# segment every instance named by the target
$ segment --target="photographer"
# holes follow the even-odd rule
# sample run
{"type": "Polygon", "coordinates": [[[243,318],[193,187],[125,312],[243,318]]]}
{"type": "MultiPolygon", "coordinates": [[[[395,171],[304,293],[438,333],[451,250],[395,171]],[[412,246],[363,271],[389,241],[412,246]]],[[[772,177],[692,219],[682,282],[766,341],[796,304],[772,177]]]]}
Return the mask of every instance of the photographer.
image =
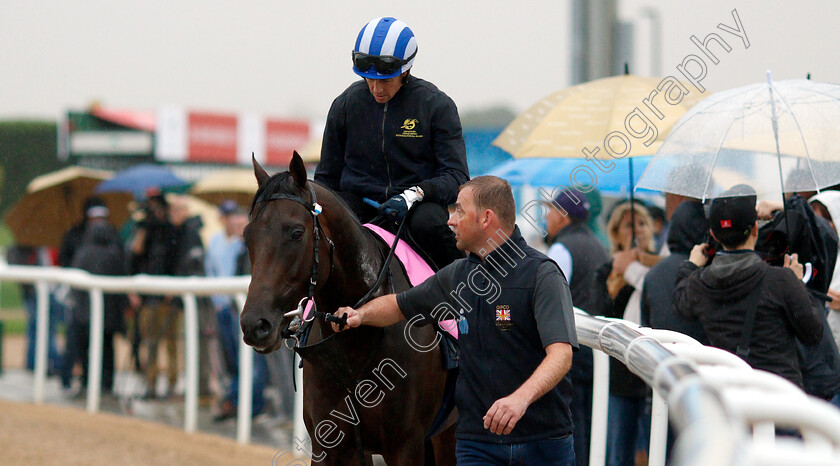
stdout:
{"type": "Polygon", "coordinates": [[[784,258],[784,267],[773,267],[764,262],[755,252],[758,235],[755,191],[747,185],[737,185],[712,202],[709,216],[710,232],[713,238],[720,242],[724,250],[717,253],[713,263],[707,267],[706,244],[697,245],[692,249],[689,260],[682,264],[677,273],[677,285],[674,295],[674,306],[681,315],[700,321],[712,345],[738,355],[753,367],[774,373],[803,388],[802,370],[797,357],[796,339],[807,345],[815,345],[821,339],[823,326],[813,309],[810,296],[801,280],[803,269],[796,254],[784,258]]]}
{"type": "MultiPolygon", "coordinates": [[[[142,273],[152,275],[176,275],[176,269],[180,261],[178,242],[175,226],[170,222],[168,202],[161,194],[148,197],[145,208],[145,217],[138,225],[134,236],[130,243],[131,267],[131,274],[142,273]]],[[[173,389],[177,381],[178,371],[177,360],[177,337],[179,316],[169,297],[142,295],[138,321],[142,345],[147,349],[144,367],[146,383],[146,398],[156,397],[155,387],[158,374],[157,357],[158,344],[161,338],[165,336],[167,344],[169,391],[173,389]]]]}

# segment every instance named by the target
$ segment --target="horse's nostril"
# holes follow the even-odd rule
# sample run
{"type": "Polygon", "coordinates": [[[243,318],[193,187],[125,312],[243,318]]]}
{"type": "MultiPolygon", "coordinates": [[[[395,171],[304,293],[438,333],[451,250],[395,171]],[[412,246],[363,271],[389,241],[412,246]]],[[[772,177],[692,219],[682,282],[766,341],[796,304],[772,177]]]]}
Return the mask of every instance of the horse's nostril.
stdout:
{"type": "Polygon", "coordinates": [[[272,325],[269,320],[265,319],[259,319],[256,324],[254,331],[254,336],[257,341],[267,338],[270,334],[272,330],[272,325]]]}

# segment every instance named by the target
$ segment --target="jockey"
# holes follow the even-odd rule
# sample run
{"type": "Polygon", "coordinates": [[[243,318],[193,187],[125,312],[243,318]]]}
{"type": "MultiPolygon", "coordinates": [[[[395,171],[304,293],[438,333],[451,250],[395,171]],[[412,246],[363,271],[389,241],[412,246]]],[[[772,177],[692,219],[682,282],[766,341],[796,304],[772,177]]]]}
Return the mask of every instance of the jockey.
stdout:
{"type": "Polygon", "coordinates": [[[395,226],[406,219],[409,235],[434,263],[440,269],[463,255],[456,247],[454,235],[446,224],[449,217],[447,207],[455,202],[459,186],[469,179],[464,141],[459,117],[454,102],[434,85],[409,74],[417,53],[416,38],[406,24],[394,18],[375,18],[362,28],[356,40],[352,55],[354,72],[365,79],[354,83],[335,99],[329,111],[323,138],[321,156],[314,179],[338,193],[363,223],[377,216],[377,210],[362,201],[367,197],[381,204],[380,211],[391,214],[387,227],[395,231],[395,226]]]}

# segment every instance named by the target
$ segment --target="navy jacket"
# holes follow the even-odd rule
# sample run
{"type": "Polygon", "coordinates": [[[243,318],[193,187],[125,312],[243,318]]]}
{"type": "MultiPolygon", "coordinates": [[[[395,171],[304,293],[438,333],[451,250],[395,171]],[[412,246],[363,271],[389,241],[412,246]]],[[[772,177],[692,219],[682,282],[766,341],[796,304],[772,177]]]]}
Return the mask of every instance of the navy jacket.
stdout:
{"type": "Polygon", "coordinates": [[[641,324],[652,328],[672,330],[689,336],[707,346],[709,341],[700,322],[680,315],[672,306],[673,298],[676,282],[677,271],[683,262],[687,260],[694,245],[708,241],[709,226],[704,214],[703,205],[697,201],[688,201],[680,205],[673,213],[667,241],[671,254],[652,267],[645,277],[641,305],[641,324]]]}
{"type": "Polygon", "coordinates": [[[365,81],[356,81],[334,100],[329,112],[323,138],[321,156],[314,179],[333,190],[351,193],[381,202],[413,186],[419,186],[424,190],[425,200],[445,205],[455,203],[458,187],[469,179],[466,158],[466,151],[460,120],[454,102],[431,83],[409,75],[408,80],[389,102],[381,105],[375,101],[365,81]]]}
{"type": "Polygon", "coordinates": [[[512,236],[483,261],[474,255],[454,262],[418,286],[397,295],[397,301],[406,319],[422,314],[429,322],[448,318],[462,310],[468,324],[468,332],[459,334],[460,366],[455,395],[459,416],[455,438],[496,443],[518,443],[571,434],[572,424],[569,406],[572,388],[567,376],[529,407],[509,435],[497,435],[484,428],[482,418],[495,401],[512,393],[530,377],[546,356],[544,347],[557,342],[566,342],[576,349],[578,345],[569,290],[561,271],[549,258],[528,246],[517,229],[512,236]]]}

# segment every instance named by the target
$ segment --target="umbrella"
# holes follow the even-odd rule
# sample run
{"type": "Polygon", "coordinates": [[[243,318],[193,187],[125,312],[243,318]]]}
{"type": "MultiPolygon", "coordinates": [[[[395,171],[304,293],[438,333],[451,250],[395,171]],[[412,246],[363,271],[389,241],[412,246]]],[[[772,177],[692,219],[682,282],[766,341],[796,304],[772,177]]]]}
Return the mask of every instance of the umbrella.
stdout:
{"type": "Polygon", "coordinates": [[[840,183],[840,138],[837,130],[840,125],[840,86],[806,80],[792,80],[773,82],[768,71],[767,81],[714,94],[697,105],[682,117],[648,166],[637,187],[660,190],[704,200],[715,196],[737,184],[743,183],[752,186],[760,197],[779,196],[783,193],[815,191],[840,183]]]}
{"type": "MultiPolygon", "coordinates": [[[[620,76],[601,79],[581,84],[559,91],[540,100],[508,125],[493,143],[518,158],[577,158],[582,157],[582,150],[603,147],[606,139],[615,132],[646,134],[639,139],[633,134],[625,134],[633,137],[629,156],[653,155],[676,122],[700,97],[692,94],[683,95],[677,104],[666,103],[663,83],[668,83],[670,91],[676,90],[673,78],[647,78],[627,74],[620,76]],[[643,103],[647,100],[661,113],[662,119],[643,103]],[[647,120],[655,133],[643,131],[642,125],[647,120]],[[659,95],[651,97],[654,92],[659,95]]],[[[601,152],[598,158],[610,158],[605,153],[601,152]]]]}
{"type": "MultiPolygon", "coordinates": [[[[96,186],[112,176],[112,172],[72,166],[34,178],[27,187],[25,195],[5,214],[4,220],[12,231],[19,245],[59,247],[65,232],[72,226],[83,219],[82,211],[85,200],[93,194],[96,186]]],[[[132,196],[119,193],[100,195],[110,210],[109,220],[117,226],[127,219],[129,214],[128,205],[132,196]]]]}
{"type": "MultiPolygon", "coordinates": [[[[493,143],[512,154],[515,158],[536,157],[563,158],[579,158],[586,154],[590,178],[593,174],[599,179],[604,171],[610,172],[615,168],[614,159],[653,155],[676,122],[700,97],[689,93],[685,86],[672,77],[662,79],[633,76],[628,73],[625,65],[625,75],[596,80],[559,91],[539,101],[513,121],[493,143]]],[[[631,160],[627,163],[629,200],[634,201],[633,185],[634,175],[633,164],[631,160]]]]}
{"type": "Polygon", "coordinates": [[[129,192],[134,194],[137,198],[142,198],[147,190],[151,188],[169,188],[186,186],[188,183],[171,172],[168,168],[159,165],[145,164],[141,164],[121,171],[117,173],[110,179],[99,184],[96,188],[95,193],[120,192],[129,192]]]}
{"type": "Polygon", "coordinates": [[[322,141],[322,136],[316,136],[304,145],[298,152],[301,157],[305,163],[317,163],[320,161],[322,141]]]}
{"type": "Polygon", "coordinates": [[[232,199],[242,206],[249,206],[258,187],[253,170],[248,168],[231,168],[216,171],[196,182],[190,189],[191,194],[208,202],[218,205],[226,199],[232,199]]]}
{"type": "MultiPolygon", "coordinates": [[[[526,186],[524,185],[551,187],[562,185],[566,186],[569,182],[569,176],[579,165],[588,163],[583,159],[524,158],[511,160],[500,165],[491,170],[487,174],[506,179],[513,186],[526,186]]],[[[597,179],[592,182],[602,194],[618,197],[625,197],[629,195],[628,178],[624,175],[627,171],[630,159],[615,160],[616,168],[606,173],[596,172],[597,179]]],[[[634,165],[637,169],[634,175],[634,183],[638,181],[643,171],[652,158],[651,156],[635,158],[634,165]]],[[[585,184],[590,184],[588,178],[585,184]]]]}

